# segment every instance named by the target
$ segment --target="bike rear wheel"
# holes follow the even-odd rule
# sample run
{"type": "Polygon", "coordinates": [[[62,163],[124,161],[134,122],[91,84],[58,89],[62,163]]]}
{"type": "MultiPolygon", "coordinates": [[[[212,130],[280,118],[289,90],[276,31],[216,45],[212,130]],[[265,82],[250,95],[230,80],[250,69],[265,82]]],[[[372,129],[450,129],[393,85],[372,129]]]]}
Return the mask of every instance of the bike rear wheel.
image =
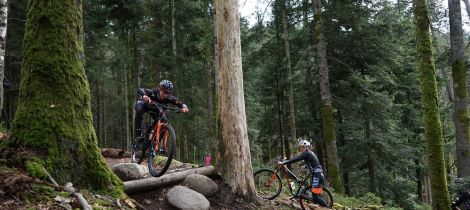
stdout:
{"type": "Polygon", "coordinates": [[[254,175],[255,189],[258,196],[264,199],[271,200],[275,198],[281,193],[282,187],[282,183],[280,178],[278,174],[274,171],[270,169],[260,169],[254,173],[254,175]]]}
{"type": "Polygon", "coordinates": [[[168,124],[162,126],[160,138],[159,142],[152,141],[150,151],[148,157],[148,164],[149,172],[152,176],[157,177],[162,176],[168,169],[172,161],[175,150],[176,137],[175,132],[172,126],[168,124]],[[154,144],[158,143],[157,148],[154,144]]]}
{"type": "MultiPolygon", "coordinates": [[[[309,188],[309,189],[305,191],[305,196],[301,196],[299,200],[300,205],[303,210],[310,209],[312,209],[309,207],[309,203],[311,203],[319,205],[313,199],[313,193],[309,190],[312,188],[309,188]]],[[[333,197],[330,191],[327,187],[323,186],[322,187],[322,192],[319,197],[324,200],[327,206],[325,207],[331,209],[333,206],[333,197]]]]}

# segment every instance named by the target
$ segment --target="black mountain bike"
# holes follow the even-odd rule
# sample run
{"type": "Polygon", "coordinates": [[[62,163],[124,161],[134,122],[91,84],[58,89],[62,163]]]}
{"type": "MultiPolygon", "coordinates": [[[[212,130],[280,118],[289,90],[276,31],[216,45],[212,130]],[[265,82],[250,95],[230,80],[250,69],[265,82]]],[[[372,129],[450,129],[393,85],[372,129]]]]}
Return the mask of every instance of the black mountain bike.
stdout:
{"type": "Polygon", "coordinates": [[[131,162],[141,164],[143,161],[146,153],[149,172],[152,176],[157,177],[161,176],[168,170],[174,155],[175,151],[176,137],[174,129],[168,122],[166,115],[167,112],[172,111],[180,111],[179,108],[170,107],[167,105],[157,103],[149,105],[150,109],[147,113],[151,116],[145,127],[143,138],[138,139],[133,143],[132,147],[131,162]],[[149,150],[147,154],[147,148],[149,150]]]}
{"type": "MultiPolygon", "coordinates": [[[[311,180],[311,174],[302,179],[298,178],[295,174],[284,165],[281,166],[278,166],[275,170],[267,169],[263,169],[257,170],[254,174],[254,178],[256,191],[258,196],[264,199],[272,200],[276,198],[281,193],[282,189],[282,183],[281,176],[284,178],[287,184],[289,191],[293,197],[290,199],[297,199],[299,202],[302,209],[309,209],[308,203],[315,203],[312,196],[316,196],[311,191],[311,186],[308,181],[311,180]]],[[[318,196],[326,202],[328,208],[332,208],[333,204],[333,197],[330,191],[326,186],[322,186],[322,193],[318,196]]]]}

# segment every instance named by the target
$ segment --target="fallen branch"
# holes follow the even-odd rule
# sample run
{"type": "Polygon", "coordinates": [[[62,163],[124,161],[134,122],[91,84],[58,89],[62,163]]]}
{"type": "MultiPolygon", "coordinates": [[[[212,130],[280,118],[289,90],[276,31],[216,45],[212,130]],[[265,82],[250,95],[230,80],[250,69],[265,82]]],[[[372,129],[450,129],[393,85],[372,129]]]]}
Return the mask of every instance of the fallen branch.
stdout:
{"type": "Polygon", "coordinates": [[[128,181],[124,182],[125,192],[129,194],[136,193],[161,187],[176,184],[182,182],[188,175],[192,174],[211,175],[215,173],[215,169],[213,166],[196,168],[188,170],[164,175],[160,177],[154,177],[136,180],[128,181]]]}
{"type": "Polygon", "coordinates": [[[89,205],[87,201],[80,193],[76,192],[75,188],[73,187],[72,183],[68,182],[64,185],[66,191],[70,193],[74,196],[82,207],[83,210],[92,210],[91,206],[89,205]]]}
{"type": "MultiPolygon", "coordinates": [[[[81,206],[83,210],[92,210],[91,206],[89,205],[87,201],[80,193],[76,192],[75,187],[74,189],[72,183],[68,182],[64,185],[64,189],[77,199],[78,202],[81,206]]],[[[55,180],[48,172],[43,166],[43,169],[47,176],[49,182],[51,182],[54,186],[59,187],[58,183],[55,180]]]]}

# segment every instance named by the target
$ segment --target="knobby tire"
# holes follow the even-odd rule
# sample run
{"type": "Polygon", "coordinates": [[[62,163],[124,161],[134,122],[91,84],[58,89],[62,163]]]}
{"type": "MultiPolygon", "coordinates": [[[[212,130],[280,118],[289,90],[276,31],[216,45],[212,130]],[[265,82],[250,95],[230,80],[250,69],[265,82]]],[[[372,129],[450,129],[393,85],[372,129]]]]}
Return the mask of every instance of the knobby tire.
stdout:
{"type": "MultiPolygon", "coordinates": [[[[166,172],[171,164],[175,151],[176,137],[175,132],[173,128],[170,124],[165,124],[167,125],[162,126],[161,130],[162,134],[159,138],[163,137],[165,132],[168,132],[168,136],[167,143],[165,150],[165,154],[159,154],[159,151],[153,151],[155,147],[154,148],[156,142],[152,142],[150,146],[150,151],[148,155],[148,164],[149,172],[152,176],[157,177],[161,176],[166,173],[166,172]],[[166,154],[166,160],[165,160],[162,168],[160,168],[160,164],[156,162],[156,159],[160,156],[165,156],[166,154]]],[[[162,148],[164,145],[164,140],[162,139],[161,138],[159,148],[162,148]]]]}
{"type": "Polygon", "coordinates": [[[282,187],[282,183],[281,179],[278,174],[274,171],[270,169],[260,169],[254,173],[255,188],[258,196],[264,199],[271,200],[275,198],[281,193],[282,187]]]}

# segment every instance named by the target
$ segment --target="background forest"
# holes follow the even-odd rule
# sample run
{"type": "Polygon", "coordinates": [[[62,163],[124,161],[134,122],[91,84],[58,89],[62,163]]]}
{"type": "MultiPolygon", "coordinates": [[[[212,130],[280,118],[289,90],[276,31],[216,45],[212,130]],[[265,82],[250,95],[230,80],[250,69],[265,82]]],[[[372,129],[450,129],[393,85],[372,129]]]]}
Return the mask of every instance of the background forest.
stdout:
{"type": "MultiPolygon", "coordinates": [[[[329,73],[329,81],[342,188],[336,190],[351,196],[362,196],[371,192],[385,204],[412,210],[423,204],[430,204],[430,183],[425,151],[422,107],[419,85],[419,71],[416,58],[416,42],[411,1],[355,0],[322,1],[322,14],[329,73]]],[[[133,105],[137,97],[136,91],[138,87],[154,88],[161,79],[170,79],[176,85],[175,94],[191,108],[190,114],[169,116],[177,132],[177,160],[188,162],[201,163],[204,155],[216,153],[217,123],[215,49],[214,8],[211,0],[170,0],[166,1],[148,0],[86,0],[84,4],[85,69],[91,87],[93,120],[100,147],[129,148],[133,135],[133,105]]],[[[241,17],[241,33],[245,102],[253,168],[270,167],[281,157],[289,157],[297,153],[296,140],[301,137],[311,139],[324,167],[329,153],[324,138],[322,124],[319,64],[315,56],[315,22],[312,2],[308,0],[259,0],[254,22],[241,17]]],[[[457,175],[456,146],[456,133],[453,119],[454,105],[449,22],[447,2],[431,0],[428,3],[434,51],[446,168],[449,182],[457,175]]],[[[8,25],[5,62],[5,77],[12,81],[13,87],[5,91],[3,125],[9,128],[17,106],[21,64],[21,57],[27,0],[9,1],[8,25]]],[[[464,32],[465,47],[468,46],[468,32],[464,32]]],[[[463,61],[468,67],[468,54],[463,61]]]]}

